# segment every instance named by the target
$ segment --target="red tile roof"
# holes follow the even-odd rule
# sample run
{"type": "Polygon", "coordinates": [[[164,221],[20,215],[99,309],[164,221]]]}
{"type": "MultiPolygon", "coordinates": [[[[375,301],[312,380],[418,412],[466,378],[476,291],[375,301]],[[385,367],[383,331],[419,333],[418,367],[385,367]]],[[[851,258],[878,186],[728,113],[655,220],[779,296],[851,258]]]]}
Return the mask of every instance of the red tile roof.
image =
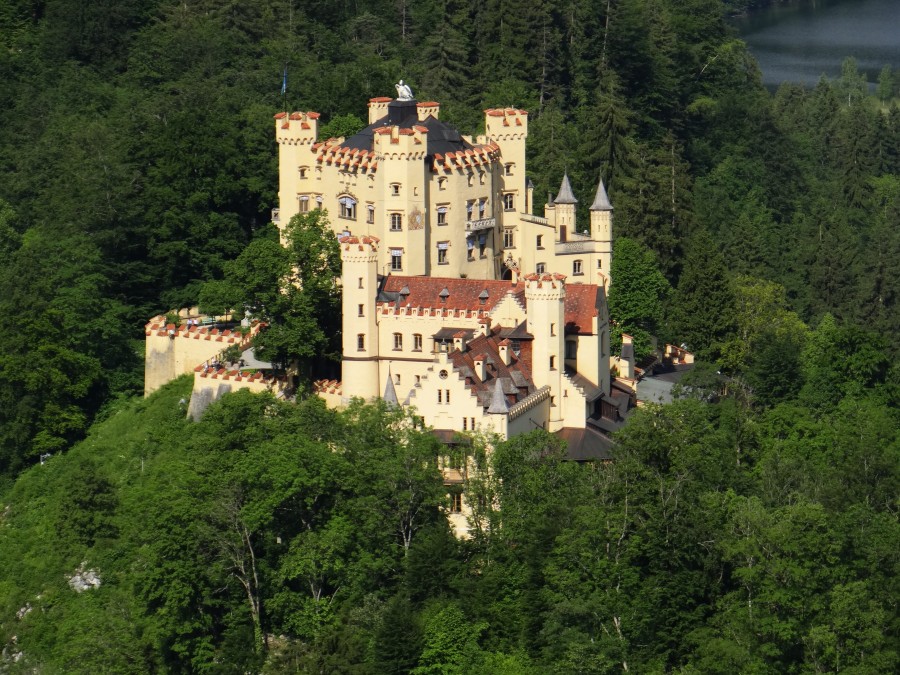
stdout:
{"type": "MultiPolygon", "coordinates": [[[[410,291],[401,304],[416,307],[474,311],[481,310],[489,312],[511,291],[524,306],[525,302],[525,283],[514,284],[507,281],[429,277],[411,277],[390,275],[385,280],[383,290],[390,293],[399,293],[405,286],[410,291]],[[440,293],[445,288],[450,292],[445,302],[441,302],[440,293]],[[489,294],[483,305],[478,297],[485,289],[489,294]]],[[[565,315],[566,329],[569,333],[592,334],[593,317],[598,316],[602,289],[596,285],[584,284],[566,285],[565,315]]],[[[564,278],[564,275],[553,275],[564,278]]]]}

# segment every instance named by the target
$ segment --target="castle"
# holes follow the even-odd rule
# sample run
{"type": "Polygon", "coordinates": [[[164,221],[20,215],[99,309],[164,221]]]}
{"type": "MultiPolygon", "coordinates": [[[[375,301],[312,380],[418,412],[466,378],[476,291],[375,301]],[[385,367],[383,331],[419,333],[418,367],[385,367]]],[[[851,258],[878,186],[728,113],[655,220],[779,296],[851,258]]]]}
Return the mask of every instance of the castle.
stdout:
{"type": "MultiPolygon", "coordinates": [[[[369,101],[369,126],[347,138],[318,139],[318,112],[279,113],[275,117],[275,135],[279,149],[279,203],[271,218],[282,232],[294,214],[325,208],[340,244],[342,263],[342,380],[315,382],[315,392],[333,406],[345,405],[352,398],[382,398],[392,405],[409,407],[447,443],[453,444],[459,432],[485,431],[506,438],[540,427],[562,436],[574,459],[608,459],[611,443],[606,433],[618,427],[635,396],[630,379],[634,361],[618,365],[624,380],[611,376],[610,330],[606,301],[612,250],[612,208],[601,180],[590,208],[590,231],[576,232],[576,201],[567,176],[541,217],[533,215],[533,187],[526,176],[525,151],[529,114],[514,108],[486,110],[484,134],[472,139],[439,120],[439,103],[414,101],[408,88],[398,85],[398,99],[376,98],[369,101]]],[[[218,341],[238,338],[209,327],[168,325],[158,316],[147,325],[147,393],[197,359],[191,414],[199,415],[207,403],[227,391],[245,387],[283,390],[284,383],[209,363],[218,341]]],[[[461,496],[451,490],[456,531],[465,531],[461,496]]],[[[461,483],[463,475],[447,466],[447,484],[461,483]]]]}

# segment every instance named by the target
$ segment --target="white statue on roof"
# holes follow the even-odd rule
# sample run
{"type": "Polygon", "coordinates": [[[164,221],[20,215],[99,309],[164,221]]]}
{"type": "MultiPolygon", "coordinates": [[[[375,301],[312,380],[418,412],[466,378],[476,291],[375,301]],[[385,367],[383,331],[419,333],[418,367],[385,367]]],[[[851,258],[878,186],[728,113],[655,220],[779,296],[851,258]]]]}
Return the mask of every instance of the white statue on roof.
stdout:
{"type": "Polygon", "coordinates": [[[397,99],[403,101],[414,100],[413,92],[409,86],[401,79],[395,86],[397,90],[397,99]]]}

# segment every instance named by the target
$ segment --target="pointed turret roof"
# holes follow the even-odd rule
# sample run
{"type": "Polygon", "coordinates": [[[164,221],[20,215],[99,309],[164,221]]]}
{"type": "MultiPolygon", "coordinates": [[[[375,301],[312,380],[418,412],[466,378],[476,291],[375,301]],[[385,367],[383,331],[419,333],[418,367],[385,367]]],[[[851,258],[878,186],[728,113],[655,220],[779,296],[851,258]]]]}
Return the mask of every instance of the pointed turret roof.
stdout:
{"type": "Polygon", "coordinates": [[[589,210],[594,211],[611,211],[613,208],[608,198],[602,178],[601,178],[599,182],[594,200],[589,210]]]}
{"type": "Polygon", "coordinates": [[[573,193],[567,173],[564,174],[559,192],[554,200],[554,204],[575,204],[578,202],[573,193]]]}
{"type": "Polygon", "coordinates": [[[509,408],[506,397],[502,390],[501,379],[497,378],[490,405],[487,412],[490,414],[508,414],[509,408]]]}
{"type": "Polygon", "coordinates": [[[399,402],[390,372],[388,372],[383,398],[387,405],[392,407],[399,405],[399,402]]]}

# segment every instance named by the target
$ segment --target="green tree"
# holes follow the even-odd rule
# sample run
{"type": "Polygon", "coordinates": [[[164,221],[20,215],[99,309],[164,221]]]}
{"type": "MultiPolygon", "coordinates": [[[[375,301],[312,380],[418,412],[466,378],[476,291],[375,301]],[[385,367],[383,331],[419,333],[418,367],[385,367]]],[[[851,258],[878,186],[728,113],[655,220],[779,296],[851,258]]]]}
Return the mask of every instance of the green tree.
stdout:
{"type": "Polygon", "coordinates": [[[635,352],[638,359],[647,356],[651,350],[651,338],[660,326],[663,316],[663,305],[671,289],[658,267],[656,257],[650,250],[636,241],[625,237],[620,237],[615,240],[611,273],[613,281],[609,293],[609,304],[610,318],[615,323],[614,333],[617,337],[624,333],[631,334],[635,339],[635,352]]]}
{"type": "Polygon", "coordinates": [[[725,269],[725,263],[710,236],[703,231],[692,238],[686,257],[683,270],[672,298],[669,313],[670,330],[676,339],[687,343],[689,349],[695,351],[702,357],[717,357],[725,343],[733,333],[735,317],[734,295],[725,269]]]}

